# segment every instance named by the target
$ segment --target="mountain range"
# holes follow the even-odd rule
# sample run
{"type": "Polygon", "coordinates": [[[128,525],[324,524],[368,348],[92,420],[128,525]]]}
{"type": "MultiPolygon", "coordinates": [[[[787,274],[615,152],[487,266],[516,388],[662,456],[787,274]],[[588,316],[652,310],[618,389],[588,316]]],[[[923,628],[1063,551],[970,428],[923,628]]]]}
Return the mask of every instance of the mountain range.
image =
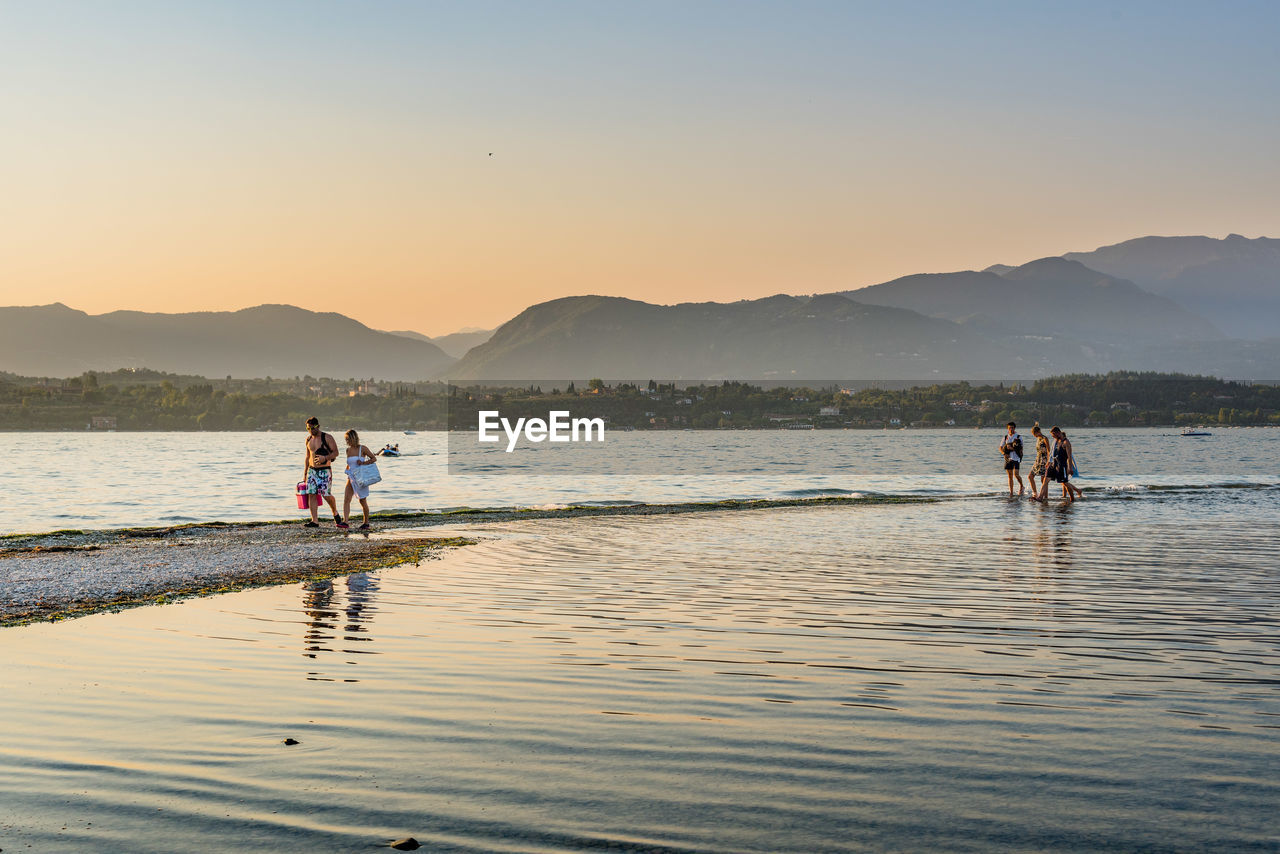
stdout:
{"type": "Polygon", "coordinates": [[[1280,324],[1280,239],[1261,237],[1252,240],[1235,233],[1221,240],[1200,236],[1163,237],[1149,236],[1107,246],[1088,252],[1072,252],[1063,256],[1101,272],[1130,280],[1152,293],[1170,298],[1209,320],[1232,338],[1261,338],[1278,336],[1280,324]]]}
{"type": "Polygon", "coordinates": [[[444,370],[453,360],[434,344],[374,330],[337,313],[318,313],[287,305],[263,305],[238,311],[167,314],[121,311],[94,316],[57,303],[43,306],[0,308],[0,370],[27,376],[74,376],[88,370],[112,370],[124,367],[139,367],[211,377],[318,376],[417,380],[444,370]]]}
{"type": "Polygon", "coordinates": [[[845,293],[848,297],[872,304],[899,307],[964,324],[996,336],[1029,335],[1062,337],[1105,348],[1120,343],[1151,343],[1174,339],[1216,339],[1226,337],[1213,324],[1169,299],[1144,291],[1135,284],[1091,269],[1077,261],[1052,256],[1017,267],[950,273],[914,275],[845,293]]]}
{"type": "Polygon", "coordinates": [[[1280,240],[1232,235],[1222,240],[1205,237],[1148,237],[1014,266],[997,264],[980,271],[912,275],[859,289],[807,296],[782,295],[740,302],[657,305],[616,297],[575,295],[531,306],[494,331],[468,330],[434,339],[411,331],[379,332],[340,315],[271,304],[237,311],[167,315],[123,311],[94,316],[60,305],[0,308],[0,371],[37,376],[68,376],[88,370],[138,366],[206,376],[314,376],[513,381],[568,379],[824,379],[1033,378],[1055,374],[1125,369],[1203,373],[1238,379],[1280,379],[1280,240]]]}
{"type": "Polygon", "coordinates": [[[1274,286],[1240,277],[1218,289],[1213,312],[1234,330],[1242,328],[1228,309],[1235,298],[1255,300],[1251,330],[1273,338],[1243,342],[1174,298],[1144,289],[1131,280],[1094,269],[1072,256],[1043,258],[1020,266],[996,265],[982,271],[914,275],[855,290],[805,297],[775,297],[729,304],[707,303],[662,306],[597,296],[565,298],[533,306],[499,328],[488,341],[470,350],[447,373],[454,380],[507,380],[598,376],[617,379],[822,378],[830,379],[1033,378],[1056,374],[1126,369],[1204,373],[1240,379],[1280,379],[1280,257],[1268,268],[1256,240],[1189,238],[1195,244],[1210,241],[1216,249],[1191,252],[1180,238],[1166,238],[1154,249],[1142,239],[1106,248],[1110,266],[1154,276],[1160,270],[1187,270],[1188,258],[1240,259],[1231,253],[1240,245],[1263,273],[1278,275],[1274,286]],[[1158,268],[1159,245],[1181,255],[1158,268]]]}
{"type": "Polygon", "coordinates": [[[841,376],[836,366],[875,366],[879,376],[927,376],[932,365],[947,364],[965,372],[979,372],[1002,361],[1006,351],[972,330],[911,311],[856,302],[838,293],[811,297],[781,295],[736,303],[691,303],[665,307],[617,297],[593,296],[569,297],[533,306],[499,328],[490,340],[472,349],[448,371],[450,380],[548,380],[592,376],[626,379],[662,378],[713,379],[737,377],[788,379],[841,376]]]}

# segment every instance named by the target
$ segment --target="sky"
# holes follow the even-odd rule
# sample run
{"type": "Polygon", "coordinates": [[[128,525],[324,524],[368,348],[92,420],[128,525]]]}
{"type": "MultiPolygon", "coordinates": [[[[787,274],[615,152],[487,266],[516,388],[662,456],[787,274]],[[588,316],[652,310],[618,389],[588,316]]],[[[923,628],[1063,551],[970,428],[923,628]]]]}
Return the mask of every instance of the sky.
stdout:
{"type": "Polygon", "coordinates": [[[711,2],[707,0],[584,2],[281,2],[0,2],[0,305],[66,304],[93,314],[120,309],[166,312],[229,310],[270,302],[343,313],[376,328],[438,333],[500,324],[534,302],[591,292],[668,303],[824,292],[868,285],[917,272],[975,269],[1097,247],[1148,234],[1280,236],[1280,50],[1280,4],[1268,2],[711,2]]]}

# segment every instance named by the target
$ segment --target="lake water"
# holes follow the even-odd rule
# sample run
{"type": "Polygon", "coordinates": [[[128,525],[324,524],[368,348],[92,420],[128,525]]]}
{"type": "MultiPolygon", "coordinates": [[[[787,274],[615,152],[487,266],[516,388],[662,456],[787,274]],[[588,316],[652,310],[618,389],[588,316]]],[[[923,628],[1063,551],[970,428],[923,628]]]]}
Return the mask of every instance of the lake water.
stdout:
{"type": "Polygon", "coordinates": [[[280,587],[1,631],[0,847],[9,850],[365,851],[407,834],[440,852],[1278,851],[1280,831],[1280,501],[1275,490],[1165,491],[1060,506],[977,497],[930,504],[823,507],[659,517],[538,520],[467,527],[482,543],[425,563],[336,580],[330,590],[280,587]]]}
{"type": "MultiPolygon", "coordinates": [[[[949,497],[991,494],[1005,487],[1002,463],[996,451],[1003,430],[755,431],[609,432],[604,449],[569,446],[530,448],[527,444],[510,455],[488,453],[489,474],[450,476],[447,434],[367,433],[361,439],[373,449],[397,442],[405,456],[380,462],[384,480],[375,486],[370,501],[373,510],[440,510],[461,507],[548,507],[574,503],[710,501],[728,498],[784,498],[849,493],[949,497]],[[606,458],[621,475],[601,477],[589,463],[606,458]]],[[[100,528],[220,520],[270,520],[302,517],[294,501],[294,486],[302,474],[302,432],[295,434],[249,433],[6,433],[13,458],[0,477],[10,501],[0,522],[0,532],[35,532],[67,528],[100,528]]],[[[1211,437],[1196,440],[1158,429],[1070,431],[1086,489],[1100,491],[1280,484],[1280,429],[1217,429],[1211,437]]],[[[338,466],[334,480],[339,496],[346,482],[338,466]]]]}
{"type": "MultiPolygon", "coordinates": [[[[384,463],[374,509],[796,496],[838,491],[934,496],[936,503],[847,505],[665,516],[529,520],[429,530],[472,533],[480,542],[432,561],[343,579],[320,591],[284,586],[0,631],[0,847],[7,851],[368,851],[407,834],[442,852],[1280,851],[1280,430],[1225,430],[1199,441],[1159,431],[1073,431],[1089,499],[1075,504],[1003,499],[995,431],[624,434],[619,452],[667,455],[670,475],[599,479],[447,476],[441,436],[365,437],[371,446],[398,440],[408,455],[384,463]],[[746,442],[761,470],[712,478],[690,476],[725,441],[746,442]]],[[[7,526],[23,530],[242,518],[290,518],[295,467],[281,462],[302,437],[255,434],[11,435],[44,456],[7,469],[7,526]]]]}

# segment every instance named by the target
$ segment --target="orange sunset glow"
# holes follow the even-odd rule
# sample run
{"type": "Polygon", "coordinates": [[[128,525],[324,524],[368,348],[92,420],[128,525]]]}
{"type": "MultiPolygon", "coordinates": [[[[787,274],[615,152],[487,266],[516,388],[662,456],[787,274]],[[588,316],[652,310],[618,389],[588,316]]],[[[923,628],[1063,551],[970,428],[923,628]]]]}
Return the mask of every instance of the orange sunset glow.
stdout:
{"type": "Polygon", "coordinates": [[[1152,234],[1280,234],[1274,102],[1258,81],[1273,64],[1241,20],[1159,20],[1017,10],[983,22],[945,6],[919,22],[873,6],[819,3],[794,13],[770,6],[566,6],[544,14],[516,7],[219,4],[187,15],[163,8],[30,6],[10,11],[0,41],[10,67],[0,109],[19,133],[0,138],[5,193],[0,201],[0,305],[61,302],[88,312],[228,310],[271,301],[339,311],[377,328],[408,328],[432,334],[499,324],[534,302],[594,292],[658,302],[738,299],[859,287],[914,272],[985,268],[1152,234]],[[1227,65],[1211,49],[1186,57],[1207,26],[1214,40],[1237,38],[1227,65]]]}

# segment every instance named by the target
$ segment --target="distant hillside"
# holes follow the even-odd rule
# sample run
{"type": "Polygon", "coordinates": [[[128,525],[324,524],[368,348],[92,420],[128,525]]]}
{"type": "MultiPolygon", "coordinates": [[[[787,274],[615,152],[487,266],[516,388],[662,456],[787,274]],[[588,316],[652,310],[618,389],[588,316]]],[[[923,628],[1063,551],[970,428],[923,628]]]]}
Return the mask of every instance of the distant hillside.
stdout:
{"type": "Polygon", "coordinates": [[[461,358],[471,348],[488,340],[493,334],[495,330],[482,330],[473,328],[432,338],[414,331],[393,331],[388,333],[418,340],[431,342],[437,346],[449,356],[455,359],[461,358]]]}
{"type": "Polygon", "coordinates": [[[163,314],[123,311],[94,316],[58,304],[44,306],[0,308],[0,370],[35,376],[72,376],[87,370],[112,370],[122,367],[138,367],[211,377],[322,376],[417,380],[440,372],[453,361],[436,345],[376,331],[336,313],[318,313],[286,305],[264,305],[239,311],[163,314]]]}
{"type": "Polygon", "coordinates": [[[474,348],[441,376],[454,380],[524,381],[599,378],[618,380],[800,379],[804,380],[966,378],[1032,379],[1061,373],[1124,370],[1208,372],[1231,378],[1267,380],[1280,379],[1280,340],[1251,342],[1229,341],[1210,323],[1169,300],[1070,260],[1051,258],[996,272],[968,272],[913,276],[861,290],[808,297],[782,296],[732,303],[694,303],[666,306],[603,296],[570,297],[533,306],[497,330],[489,341],[474,348]]]}
{"type": "Polygon", "coordinates": [[[1144,237],[1085,252],[1067,253],[1064,258],[1078,261],[1094,269],[1131,280],[1151,292],[1168,297],[1211,320],[1229,336],[1241,338],[1263,338],[1276,335],[1280,325],[1280,239],[1260,237],[1252,240],[1233,234],[1222,240],[1202,236],[1144,237]]]}
{"type": "Polygon", "coordinates": [[[664,306],[605,296],[569,297],[533,306],[499,328],[489,341],[476,347],[446,373],[450,379],[518,380],[599,377],[642,380],[652,377],[687,380],[733,378],[927,377],[945,371],[947,375],[978,375],[1015,365],[1026,373],[1042,373],[1030,365],[1017,365],[1017,354],[960,325],[903,310],[859,303],[838,294],[810,297],[779,296],[733,303],[692,303],[664,306]]]}
{"type": "Polygon", "coordinates": [[[391,330],[387,333],[389,334],[426,342],[433,342],[432,338],[424,334],[409,330],[391,330]]]}
{"type": "Polygon", "coordinates": [[[1096,347],[1130,350],[1139,345],[1181,340],[1210,340],[1225,337],[1212,324],[1169,299],[1144,291],[1132,282],[1092,270],[1077,261],[1047,257],[1018,267],[996,266],[985,271],[914,275],[845,293],[848,297],[872,304],[902,308],[970,325],[996,335],[1029,335],[1064,338],[1096,347]]]}
{"type": "Polygon", "coordinates": [[[469,350],[489,340],[496,330],[481,330],[463,331],[449,334],[432,339],[434,343],[450,356],[459,359],[463,357],[469,350]]]}

